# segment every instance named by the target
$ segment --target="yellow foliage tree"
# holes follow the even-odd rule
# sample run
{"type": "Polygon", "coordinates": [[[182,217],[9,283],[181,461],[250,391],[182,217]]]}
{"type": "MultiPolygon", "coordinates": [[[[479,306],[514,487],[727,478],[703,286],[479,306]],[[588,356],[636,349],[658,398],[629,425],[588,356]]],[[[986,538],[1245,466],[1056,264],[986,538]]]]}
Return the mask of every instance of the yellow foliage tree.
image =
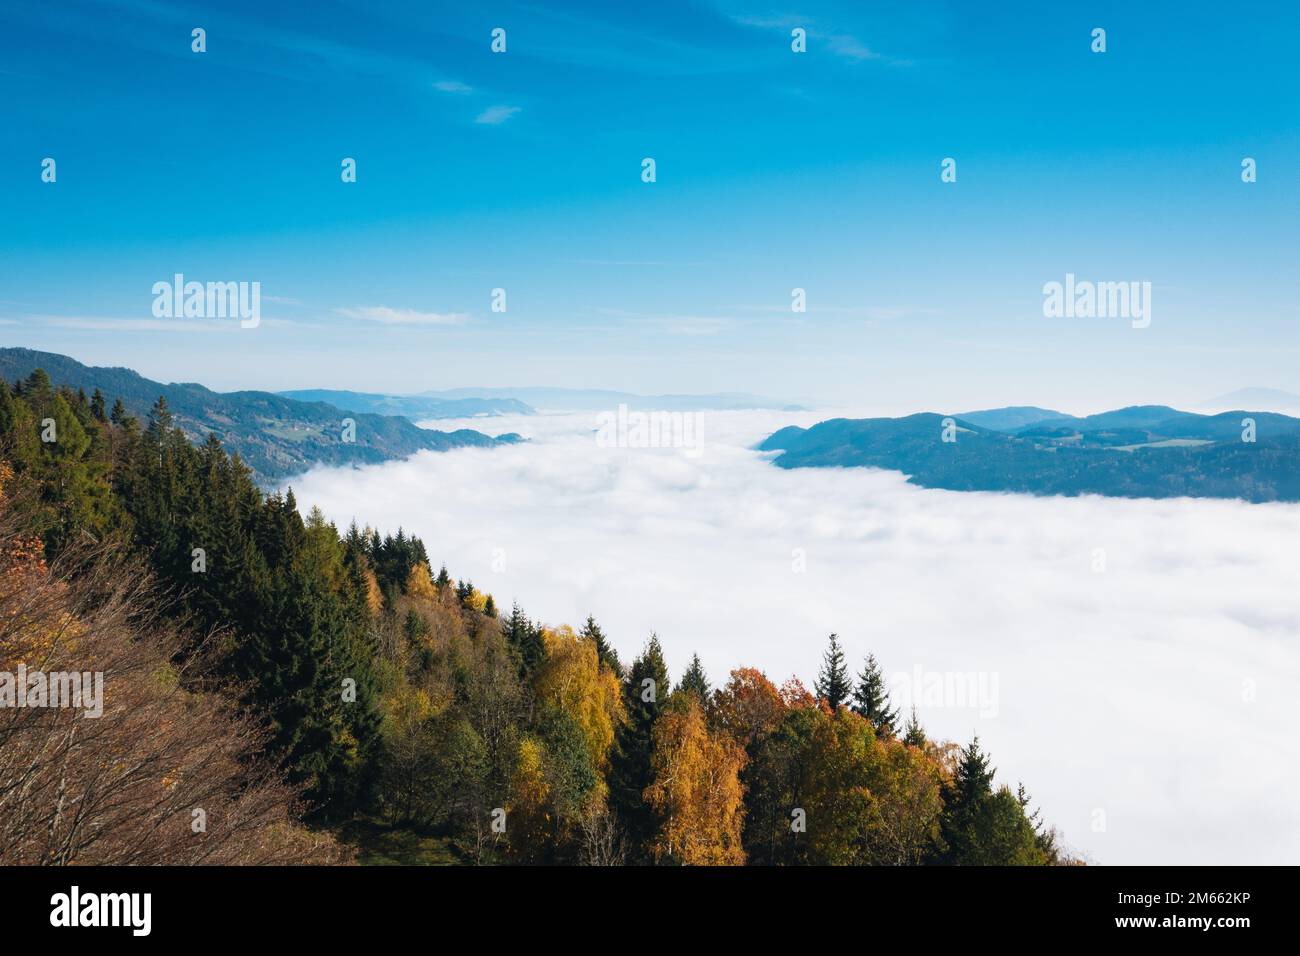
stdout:
{"type": "Polygon", "coordinates": [[[551,827],[551,819],[548,810],[549,787],[546,780],[545,763],[545,748],[541,741],[530,735],[520,739],[518,754],[510,784],[510,801],[507,810],[506,826],[512,855],[523,862],[538,861],[544,853],[551,827]]]}
{"type": "Polygon", "coordinates": [[[433,582],[428,564],[421,561],[413,565],[407,579],[405,593],[414,598],[435,601],[438,597],[437,590],[433,582]]]}
{"type": "Polygon", "coordinates": [[[801,789],[807,821],[811,862],[834,865],[904,865],[920,863],[937,830],[942,803],[940,795],[941,767],[921,750],[895,740],[879,741],[870,722],[843,708],[833,714],[820,713],[811,739],[801,789]]]}
{"type": "Polygon", "coordinates": [[[693,700],[671,707],[654,725],[652,763],[653,781],[643,796],[664,821],[652,847],[655,856],[660,862],[675,862],[687,865],[744,865],[745,855],[741,842],[744,790],[738,776],[746,761],[744,749],[726,732],[710,732],[699,704],[693,700]]]}
{"type": "Polygon", "coordinates": [[[539,705],[555,707],[570,717],[581,731],[592,767],[601,775],[600,788],[604,787],[603,778],[617,727],[626,719],[619,680],[608,667],[600,664],[595,643],[579,636],[568,625],[553,629],[547,628],[541,633],[546,654],[534,677],[534,689],[539,705]]]}

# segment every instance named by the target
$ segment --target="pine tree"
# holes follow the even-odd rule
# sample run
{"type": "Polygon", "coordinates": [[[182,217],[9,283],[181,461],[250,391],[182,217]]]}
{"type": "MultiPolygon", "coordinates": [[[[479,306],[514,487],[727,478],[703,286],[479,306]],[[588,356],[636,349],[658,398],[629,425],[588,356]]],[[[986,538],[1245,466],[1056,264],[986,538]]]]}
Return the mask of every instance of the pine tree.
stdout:
{"type": "Polygon", "coordinates": [[[995,771],[989,767],[989,758],[980,749],[977,735],[961,753],[956,770],[951,781],[944,784],[942,790],[944,808],[940,816],[940,834],[942,842],[942,862],[954,864],[970,864],[980,859],[981,832],[987,806],[993,795],[992,783],[995,771]]]}
{"type": "Polygon", "coordinates": [[[541,662],[545,652],[540,630],[527,617],[516,602],[512,607],[511,615],[501,625],[503,634],[518,659],[521,676],[531,675],[541,662]]]}
{"type": "Polygon", "coordinates": [[[883,739],[896,737],[897,731],[897,723],[898,713],[896,708],[891,708],[883,676],[874,655],[869,654],[859,677],[859,681],[853,696],[854,701],[853,710],[870,721],[874,727],[878,738],[883,739]]]}
{"type": "Polygon", "coordinates": [[[851,690],[844,655],[838,643],[838,634],[832,633],[829,639],[829,648],[823,658],[823,663],[814,687],[814,691],[818,698],[825,700],[833,711],[837,709],[848,699],[851,690]]]}
{"type": "Polygon", "coordinates": [[[694,695],[702,707],[706,707],[711,693],[711,688],[698,654],[694,654],[691,663],[681,678],[677,689],[694,695]]]}
{"type": "Polygon", "coordinates": [[[989,767],[989,757],[979,748],[979,739],[976,735],[962,752],[952,785],[958,803],[968,805],[991,793],[995,770],[989,767]]]}
{"type": "Polygon", "coordinates": [[[600,662],[609,667],[620,679],[623,677],[622,666],[616,650],[609,643],[593,616],[589,614],[579,636],[594,642],[600,662]]]}
{"type": "Polygon", "coordinates": [[[166,400],[165,396],[160,395],[150,412],[146,431],[160,441],[173,426],[173,418],[166,400]]]}
{"type": "Polygon", "coordinates": [[[911,714],[904,732],[903,742],[908,745],[923,748],[926,743],[926,738],[922,727],[919,722],[915,706],[911,708],[911,714]]]}
{"type": "Polygon", "coordinates": [[[92,414],[96,420],[102,423],[107,421],[105,397],[97,387],[94,391],[90,406],[92,414]]]}
{"type": "Polygon", "coordinates": [[[644,791],[654,780],[652,764],[653,730],[670,690],[667,668],[658,638],[653,633],[644,651],[633,663],[623,683],[627,721],[617,730],[615,746],[611,755],[609,777],[609,804],[629,843],[632,862],[645,863],[651,859],[651,847],[659,826],[658,817],[644,801],[644,791]]]}
{"type": "Polygon", "coordinates": [[[441,566],[439,573],[434,581],[439,590],[443,590],[450,585],[451,579],[448,573],[445,563],[441,566]]]}
{"type": "Polygon", "coordinates": [[[1057,844],[1057,833],[1045,824],[1041,816],[1041,809],[1030,810],[1030,797],[1023,783],[1019,782],[1017,788],[1016,799],[1026,820],[1034,831],[1036,847],[1044,854],[1046,861],[1054,864],[1059,863],[1061,852],[1057,844]]]}

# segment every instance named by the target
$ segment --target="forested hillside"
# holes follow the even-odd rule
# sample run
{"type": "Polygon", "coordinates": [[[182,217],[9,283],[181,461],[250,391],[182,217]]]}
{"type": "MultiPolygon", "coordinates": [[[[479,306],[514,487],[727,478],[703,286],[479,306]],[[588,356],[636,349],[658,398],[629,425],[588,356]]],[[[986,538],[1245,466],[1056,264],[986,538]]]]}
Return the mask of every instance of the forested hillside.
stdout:
{"type": "Polygon", "coordinates": [[[259,481],[268,482],[301,473],[314,465],[368,464],[406,457],[422,450],[440,451],[463,446],[486,446],[518,440],[514,434],[492,437],[469,428],[448,432],[420,428],[396,413],[375,414],[366,408],[351,408],[318,401],[301,401],[268,392],[250,391],[219,393],[195,383],[160,384],[124,368],[89,367],[63,355],[24,349],[0,349],[0,378],[21,382],[39,368],[54,386],[109,397],[120,404],[121,413],[143,419],[160,396],[166,399],[173,423],[193,442],[200,443],[210,434],[216,435],[230,452],[237,453],[259,481]]]}
{"type": "Polygon", "coordinates": [[[778,467],[872,467],[900,471],[918,486],[959,491],[992,491],[1069,496],[1091,494],[1133,498],[1206,497],[1267,501],[1300,501],[1300,419],[1267,412],[1232,412],[1209,416],[1182,412],[1163,406],[1137,406],[1078,419],[1043,410],[1016,408],[979,411],[968,418],[925,413],[898,418],[830,419],[806,429],[792,426],[778,430],[761,443],[758,450],[781,452],[773,460],[778,467]],[[1036,411],[1052,417],[1033,420],[1036,411]]]}
{"type": "Polygon", "coordinates": [[[163,398],[141,422],[108,397],[55,389],[39,370],[13,386],[0,382],[0,565],[0,670],[27,665],[105,671],[106,709],[98,723],[53,710],[0,712],[0,862],[326,862],[348,858],[355,841],[363,861],[383,857],[375,841],[404,834],[445,862],[601,864],[1047,864],[1069,862],[1023,792],[995,785],[992,765],[975,740],[963,748],[929,739],[914,716],[905,722],[888,701],[880,666],[871,657],[853,674],[833,635],[812,690],[793,677],[778,685],[759,670],[740,666],[714,687],[696,657],[675,679],[653,634],[621,653],[590,616],[580,629],[538,622],[434,565],[425,542],[398,531],[334,527],[313,508],[304,519],[292,494],[263,494],[246,466],[213,436],[196,448],[177,427],[163,398]],[[76,773],[25,770],[53,740],[76,773]],[[212,807],[202,833],[190,825],[194,806],[212,807]]]}

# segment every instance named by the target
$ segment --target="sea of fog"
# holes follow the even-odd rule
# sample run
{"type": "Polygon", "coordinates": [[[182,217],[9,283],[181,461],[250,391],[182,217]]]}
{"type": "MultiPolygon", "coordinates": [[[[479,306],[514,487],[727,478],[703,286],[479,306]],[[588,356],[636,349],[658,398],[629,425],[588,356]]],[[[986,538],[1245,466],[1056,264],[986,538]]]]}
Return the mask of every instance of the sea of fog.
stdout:
{"type": "Polygon", "coordinates": [[[928,490],[908,484],[899,473],[858,469],[782,470],[752,446],[781,425],[814,423],[831,413],[703,412],[686,448],[642,448],[633,422],[625,429],[590,412],[429,423],[425,426],[519,433],[530,440],[516,446],[422,454],[371,468],[319,468],[292,482],[304,510],[316,504],[341,527],[354,519],[391,533],[400,525],[424,539],[433,562],[547,623],[577,625],[593,613],[626,661],[656,631],[675,677],[697,651],[716,686],[734,666],[758,666],[777,682],[795,674],[811,687],[830,632],[839,633],[854,668],[872,651],[891,679],[896,703],[915,703],[929,736],[967,742],[975,733],[992,753],[999,782],[1023,783],[1068,844],[1095,863],[1300,863],[1300,834],[1293,821],[1300,766],[1296,711],[1300,696],[1300,506],[1227,501],[1054,498],[928,490]]]}

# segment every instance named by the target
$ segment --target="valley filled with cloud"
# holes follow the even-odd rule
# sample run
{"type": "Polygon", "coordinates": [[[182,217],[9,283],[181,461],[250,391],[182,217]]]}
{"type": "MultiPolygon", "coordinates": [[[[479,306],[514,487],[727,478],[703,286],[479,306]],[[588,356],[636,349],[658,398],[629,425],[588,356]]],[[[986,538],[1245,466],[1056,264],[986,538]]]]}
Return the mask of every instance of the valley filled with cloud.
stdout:
{"type": "Polygon", "coordinates": [[[1300,836],[1288,824],[1300,772],[1289,709],[1300,695],[1300,506],[1226,500],[1070,498],[926,490],[897,473],[863,469],[779,469],[752,447],[780,426],[810,424],[841,412],[700,412],[698,448],[627,448],[599,441],[596,416],[589,412],[436,422],[436,427],[519,433],[529,440],[514,446],[422,452],[404,461],[359,468],[318,468],[290,482],[304,512],[315,504],[343,530],[350,521],[421,536],[434,562],[492,594],[503,612],[516,600],[534,618],[577,626],[592,613],[627,660],[656,631],[675,678],[697,651],[716,687],[735,666],[758,666],[777,682],[795,674],[811,687],[830,633],[839,633],[855,671],[869,651],[876,655],[904,712],[913,702],[929,735],[966,743],[974,733],[992,753],[1000,782],[1022,782],[1067,843],[1097,863],[1280,863],[1300,856],[1300,836]]]}

